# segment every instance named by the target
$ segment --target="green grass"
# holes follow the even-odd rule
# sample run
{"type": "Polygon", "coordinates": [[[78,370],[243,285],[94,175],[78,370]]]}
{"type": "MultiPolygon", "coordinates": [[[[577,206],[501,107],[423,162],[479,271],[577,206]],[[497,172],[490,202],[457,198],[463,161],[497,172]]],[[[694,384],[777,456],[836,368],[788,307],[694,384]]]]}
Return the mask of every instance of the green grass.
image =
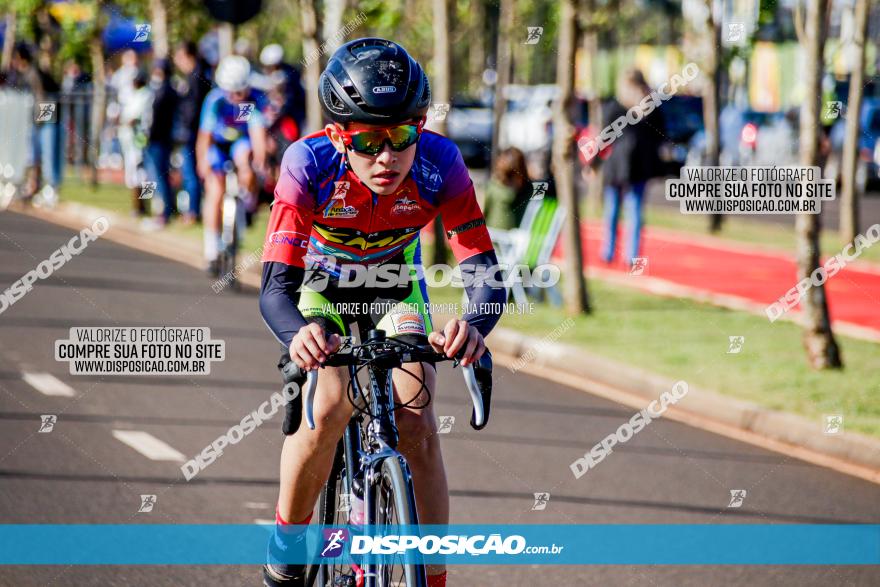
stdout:
{"type": "MultiPolygon", "coordinates": [[[[815,372],[807,366],[799,326],[785,322],[770,323],[761,317],[685,300],[658,297],[593,280],[589,285],[594,314],[575,318],[575,325],[563,334],[558,341],[577,345],[593,353],[675,379],[683,379],[695,385],[754,402],[768,408],[800,414],[817,421],[826,413],[843,413],[845,429],[880,436],[880,371],[877,367],[880,345],[838,336],[846,368],[841,371],[815,372]],[[745,335],[745,345],[741,354],[726,354],[730,335],[745,335]]],[[[63,186],[62,199],[126,213],[132,203],[125,187],[105,184],[94,189],[84,181],[69,179],[63,186]]],[[[724,232],[736,240],[793,250],[793,231],[729,218],[724,232]]],[[[537,304],[533,315],[505,315],[500,324],[541,338],[567,318],[561,310],[537,304]]],[[[675,212],[648,208],[648,224],[681,230],[705,233],[706,217],[686,217],[675,212]]],[[[266,224],[265,210],[248,231],[243,249],[250,251],[260,247],[266,224]]],[[[431,300],[440,303],[460,302],[460,291],[449,288],[431,291],[431,300]]],[[[170,226],[169,231],[199,239],[200,227],[170,226]]],[[[832,251],[841,246],[833,240],[836,235],[826,235],[822,251],[832,251]]],[[[879,250],[868,249],[868,253],[880,259],[879,250]]],[[[423,258],[430,258],[427,246],[423,258]]]]}
{"type": "MultiPolygon", "coordinates": [[[[594,280],[589,283],[593,315],[576,317],[574,326],[562,334],[558,341],[575,345],[595,354],[675,379],[682,379],[694,385],[753,402],[768,408],[799,414],[819,422],[823,414],[839,413],[844,415],[845,429],[880,436],[880,371],[877,367],[880,345],[838,336],[845,364],[843,371],[816,372],[807,366],[799,326],[785,322],[769,323],[765,318],[685,300],[658,297],[594,280]],[[730,335],[745,335],[744,348],[740,354],[727,354],[730,335]]],[[[533,315],[505,315],[499,325],[538,337],[546,336],[567,318],[563,311],[537,304],[533,315]]],[[[448,303],[460,301],[460,291],[447,288],[430,292],[432,302],[448,303]]]]}
{"type": "MultiPolygon", "coordinates": [[[[116,184],[103,184],[93,187],[89,181],[73,177],[67,177],[62,187],[61,196],[62,201],[71,201],[104,209],[123,214],[128,214],[132,209],[132,197],[129,190],[123,186],[116,184]]],[[[255,251],[262,246],[265,233],[265,228],[268,221],[268,211],[267,207],[261,207],[252,224],[245,232],[245,236],[242,251],[255,251]]],[[[173,221],[166,229],[169,233],[201,240],[202,229],[201,225],[184,226],[173,221]]]]}

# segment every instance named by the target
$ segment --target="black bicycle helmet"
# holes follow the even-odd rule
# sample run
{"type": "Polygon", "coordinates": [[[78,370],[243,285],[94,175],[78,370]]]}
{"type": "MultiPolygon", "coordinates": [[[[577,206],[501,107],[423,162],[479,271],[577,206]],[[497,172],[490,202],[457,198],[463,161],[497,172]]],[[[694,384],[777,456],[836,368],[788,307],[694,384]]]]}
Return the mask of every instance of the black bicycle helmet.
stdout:
{"type": "Polygon", "coordinates": [[[363,38],[346,43],[334,52],[320,78],[320,98],[324,114],[337,123],[356,122],[380,125],[393,125],[424,116],[430,104],[431,97],[428,79],[419,63],[410,56],[403,47],[391,41],[379,38],[363,38]]]}

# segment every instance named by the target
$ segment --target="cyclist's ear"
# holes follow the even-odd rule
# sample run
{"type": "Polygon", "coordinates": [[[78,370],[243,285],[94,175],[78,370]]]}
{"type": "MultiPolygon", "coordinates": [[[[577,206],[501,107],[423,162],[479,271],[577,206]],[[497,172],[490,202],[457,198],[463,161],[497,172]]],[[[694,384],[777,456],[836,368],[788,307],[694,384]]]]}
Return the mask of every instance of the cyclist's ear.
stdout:
{"type": "Polygon", "coordinates": [[[327,124],[324,129],[327,136],[331,141],[336,149],[338,153],[345,153],[345,146],[341,137],[338,132],[335,124],[327,124]]]}

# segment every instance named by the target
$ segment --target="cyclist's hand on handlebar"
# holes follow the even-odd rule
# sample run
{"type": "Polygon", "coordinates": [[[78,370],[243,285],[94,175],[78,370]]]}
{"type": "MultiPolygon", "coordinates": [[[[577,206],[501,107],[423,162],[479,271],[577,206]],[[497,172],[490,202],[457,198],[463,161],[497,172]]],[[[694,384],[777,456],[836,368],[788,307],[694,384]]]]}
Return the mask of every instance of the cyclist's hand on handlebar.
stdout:
{"type": "Polygon", "coordinates": [[[473,363],[479,359],[485,351],[485,344],[482,336],[477,329],[464,320],[460,319],[452,319],[447,323],[442,332],[432,332],[427,339],[431,345],[437,352],[445,354],[449,359],[454,357],[463,350],[461,364],[465,366],[473,363]]]}
{"type": "Polygon", "coordinates": [[[324,329],[317,323],[310,323],[306,326],[301,328],[293,338],[289,350],[291,359],[303,370],[310,370],[317,369],[333,353],[338,349],[341,343],[341,337],[337,334],[332,334],[328,336],[324,329]]]}

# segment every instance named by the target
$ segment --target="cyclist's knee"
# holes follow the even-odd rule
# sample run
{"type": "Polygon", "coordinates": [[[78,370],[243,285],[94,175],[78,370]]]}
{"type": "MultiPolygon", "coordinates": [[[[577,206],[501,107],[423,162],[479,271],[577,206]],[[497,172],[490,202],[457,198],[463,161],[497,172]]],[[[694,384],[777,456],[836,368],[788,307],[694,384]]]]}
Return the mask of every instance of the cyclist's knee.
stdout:
{"type": "Polygon", "coordinates": [[[429,409],[424,409],[416,411],[407,409],[403,409],[398,411],[396,418],[401,440],[401,448],[405,450],[409,448],[416,449],[420,447],[427,447],[427,441],[433,437],[436,433],[436,424],[434,421],[433,411],[429,409]]]}

